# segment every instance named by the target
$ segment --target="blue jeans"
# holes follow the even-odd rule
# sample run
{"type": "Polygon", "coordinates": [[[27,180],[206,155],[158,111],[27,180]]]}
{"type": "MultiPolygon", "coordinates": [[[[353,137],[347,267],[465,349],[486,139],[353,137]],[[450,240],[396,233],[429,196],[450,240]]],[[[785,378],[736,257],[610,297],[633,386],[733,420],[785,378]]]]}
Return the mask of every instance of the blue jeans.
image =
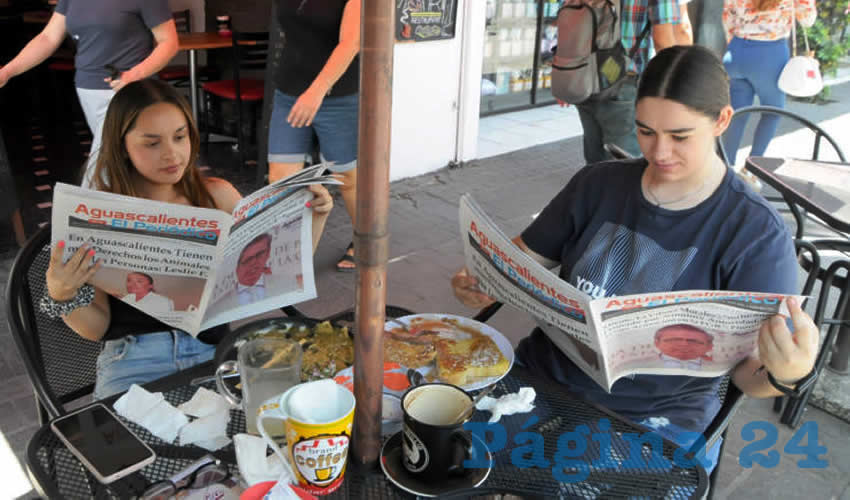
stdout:
{"type": "MultiPolygon", "coordinates": [[[[730,78],[730,95],[732,107],[736,110],[753,104],[755,96],[758,96],[760,105],[785,108],[786,95],[778,88],[778,80],[784,66],[790,57],[787,39],[768,41],[749,40],[733,37],[722,60],[730,78]]],[[[754,133],[751,154],[755,156],[762,156],[776,132],[780,116],[762,113],[754,133]]],[[[746,125],[748,116],[744,115],[733,120],[723,138],[723,145],[731,165],[735,165],[738,151],[746,125]]]]}
{"type": "Polygon", "coordinates": [[[615,144],[635,157],[642,156],[637,139],[635,120],[635,108],[637,89],[636,77],[628,77],[620,89],[616,97],[610,100],[588,102],[576,105],[583,129],[583,145],[585,161],[589,164],[612,159],[610,155],[604,150],[603,145],[607,143],[615,144]]]}
{"type": "Polygon", "coordinates": [[[133,384],[143,384],[212,359],[215,351],[215,346],[201,342],[185,332],[175,330],[134,336],[129,335],[117,340],[106,341],[97,361],[97,370],[94,397],[100,399],[125,391],[133,384]]]}
{"type": "Polygon", "coordinates": [[[294,128],[285,120],[298,98],[275,90],[274,94],[273,109],[269,127],[269,146],[268,161],[278,163],[303,163],[313,149],[313,132],[318,138],[320,151],[322,159],[334,163],[329,169],[335,172],[343,172],[356,167],[358,140],[358,124],[359,98],[358,93],[346,96],[325,97],[310,126],[294,128]]]}

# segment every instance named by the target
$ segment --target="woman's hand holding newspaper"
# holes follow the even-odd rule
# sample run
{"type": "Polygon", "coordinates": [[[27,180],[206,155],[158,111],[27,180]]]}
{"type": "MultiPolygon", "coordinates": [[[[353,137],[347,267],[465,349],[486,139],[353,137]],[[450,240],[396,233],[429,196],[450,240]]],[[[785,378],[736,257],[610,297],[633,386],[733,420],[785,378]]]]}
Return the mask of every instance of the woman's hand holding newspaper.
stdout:
{"type": "Polygon", "coordinates": [[[65,245],[65,241],[59,241],[52,251],[48,269],[46,273],[46,282],[49,296],[54,300],[62,302],[71,300],[77,295],[78,291],[95,273],[101,266],[102,261],[93,262],[95,251],[84,243],[71,257],[68,261],[63,263],[63,253],[65,245]]]}
{"type": "Polygon", "coordinates": [[[312,200],[308,201],[308,207],[312,208],[313,212],[317,214],[329,214],[333,207],[333,199],[326,187],[320,184],[313,184],[308,186],[309,191],[313,193],[314,197],[312,200]]]}
{"type": "Polygon", "coordinates": [[[785,319],[781,316],[777,315],[764,322],[760,328],[758,343],[760,360],[776,381],[788,386],[792,386],[799,380],[807,375],[813,368],[819,345],[819,333],[817,327],[809,316],[803,312],[797,300],[793,298],[787,298],[787,304],[794,330],[793,334],[787,327],[785,319]]]}
{"type": "Polygon", "coordinates": [[[479,290],[477,278],[470,276],[465,266],[452,277],[451,284],[456,298],[467,307],[479,309],[490,305],[496,301],[479,290]]]}

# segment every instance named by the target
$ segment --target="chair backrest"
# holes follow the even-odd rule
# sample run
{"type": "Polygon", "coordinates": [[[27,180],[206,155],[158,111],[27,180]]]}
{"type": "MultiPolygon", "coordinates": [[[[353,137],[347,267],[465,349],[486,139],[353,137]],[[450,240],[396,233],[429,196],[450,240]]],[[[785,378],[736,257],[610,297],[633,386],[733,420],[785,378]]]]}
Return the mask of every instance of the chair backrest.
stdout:
{"type": "Polygon", "coordinates": [[[50,256],[50,225],[45,225],[30,239],[15,259],[6,288],[6,312],[11,332],[40,402],[51,418],[65,413],[64,404],[93,392],[96,370],[96,360],[101,348],[101,343],[85,340],[72,330],[60,319],[49,319],[38,310],[37,303],[46,291],[46,273],[50,256]]]}
{"type": "Polygon", "coordinates": [[[176,28],[177,33],[191,33],[191,12],[188,8],[187,10],[176,11],[172,13],[173,18],[175,22],[176,28]]]}
{"type": "Polygon", "coordinates": [[[269,32],[242,32],[234,31],[232,36],[235,70],[252,70],[263,71],[266,67],[270,43],[270,37],[269,32]]]}
{"type": "MultiPolygon", "coordinates": [[[[749,107],[740,108],[733,113],[732,120],[744,119],[748,119],[750,114],[769,114],[787,118],[811,130],[814,134],[814,139],[812,147],[811,160],[817,160],[821,158],[822,149],[821,147],[823,138],[833,148],[839,160],[846,163],[845,155],[836,141],[826,132],[816,124],[786,109],[769,106],[747,106],[749,107]]],[[[721,142],[720,148],[724,161],[729,164],[729,154],[734,152],[726,152],[721,142]]]]}
{"type": "Polygon", "coordinates": [[[237,98],[237,102],[241,102],[241,98],[240,71],[244,70],[253,71],[261,71],[265,72],[268,56],[270,44],[269,39],[270,39],[269,32],[241,32],[233,31],[232,37],[234,61],[234,77],[235,93],[237,98]]]}
{"type": "Polygon", "coordinates": [[[603,143],[603,149],[615,159],[620,160],[632,159],[634,157],[632,155],[620,147],[615,144],[611,143],[603,143]]]}

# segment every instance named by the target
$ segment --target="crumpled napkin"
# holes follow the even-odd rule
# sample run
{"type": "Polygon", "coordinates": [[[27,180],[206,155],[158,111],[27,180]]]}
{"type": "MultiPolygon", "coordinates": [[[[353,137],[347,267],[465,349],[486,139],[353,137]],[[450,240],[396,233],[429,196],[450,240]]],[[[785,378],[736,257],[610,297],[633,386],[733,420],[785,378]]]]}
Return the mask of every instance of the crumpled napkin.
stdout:
{"type": "Polygon", "coordinates": [[[490,423],[496,422],[504,415],[509,415],[517,413],[524,413],[533,410],[534,406],[533,402],[536,397],[536,391],[531,387],[521,387],[517,393],[507,394],[498,398],[494,398],[487,396],[483,397],[476,405],[476,409],[489,411],[493,414],[489,420],[490,423]]]}
{"type": "Polygon", "coordinates": [[[200,386],[196,392],[190,400],[178,406],[178,409],[188,415],[196,417],[204,417],[222,412],[231,408],[230,404],[225,398],[214,391],[209,390],[200,386]]]}
{"type": "MultiPolygon", "coordinates": [[[[303,500],[305,497],[295,492],[293,484],[289,483],[288,475],[285,471],[276,483],[268,492],[264,497],[264,500],[303,500]]],[[[310,496],[306,497],[315,499],[316,497],[305,492],[303,493],[310,496]]],[[[303,492],[305,490],[299,490],[303,492]]]]}
{"type": "Polygon", "coordinates": [[[189,422],[188,418],[179,410],[166,401],[161,393],[150,393],[134,383],[129,390],[114,403],[113,407],[119,415],[143,427],[156,436],[166,442],[172,442],[177,436],[181,428],[189,422]]]}
{"type": "Polygon", "coordinates": [[[228,444],[230,440],[226,435],[227,425],[230,419],[230,406],[224,398],[209,390],[200,387],[191,400],[176,408],[166,401],[161,393],[151,393],[135,384],[114,403],[113,407],[119,415],[143,427],[163,441],[170,443],[180,436],[181,445],[194,444],[210,451],[214,451],[228,444]],[[184,412],[199,418],[191,422],[184,412]]]}
{"type": "Polygon", "coordinates": [[[282,463],[277,454],[273,453],[267,456],[267,445],[263,438],[248,434],[240,433],[233,437],[234,444],[238,467],[243,480],[250,486],[267,481],[274,481],[289,478],[286,482],[295,482],[295,477],[289,465],[282,463]]]}
{"type": "Polygon", "coordinates": [[[196,419],[182,428],[179,433],[181,445],[195,444],[210,451],[214,451],[230,443],[230,439],[226,435],[227,425],[230,420],[230,412],[228,407],[216,413],[210,414],[196,419]]]}

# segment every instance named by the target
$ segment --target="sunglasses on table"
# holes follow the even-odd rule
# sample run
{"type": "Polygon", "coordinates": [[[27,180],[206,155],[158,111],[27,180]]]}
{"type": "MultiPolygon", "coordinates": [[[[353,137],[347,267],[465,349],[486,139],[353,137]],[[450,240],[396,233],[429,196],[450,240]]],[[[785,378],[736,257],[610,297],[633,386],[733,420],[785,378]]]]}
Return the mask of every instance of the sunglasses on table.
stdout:
{"type": "Polygon", "coordinates": [[[173,497],[181,490],[203,488],[226,480],[230,475],[228,467],[209,454],[191,464],[181,471],[174,475],[169,479],[159,481],[147,487],[139,497],[140,500],[167,500],[173,497]]]}

